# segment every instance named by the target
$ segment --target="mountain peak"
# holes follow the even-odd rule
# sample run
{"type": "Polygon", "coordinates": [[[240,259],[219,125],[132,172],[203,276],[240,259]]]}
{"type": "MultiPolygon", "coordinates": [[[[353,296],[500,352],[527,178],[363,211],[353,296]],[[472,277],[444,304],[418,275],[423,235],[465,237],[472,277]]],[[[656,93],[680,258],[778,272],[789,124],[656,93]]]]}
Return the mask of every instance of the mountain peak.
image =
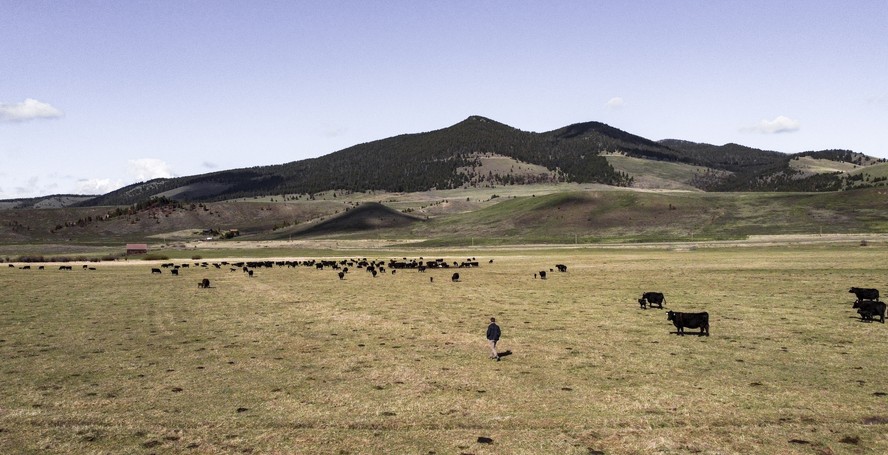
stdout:
{"type": "Polygon", "coordinates": [[[482,116],[476,115],[470,115],[466,120],[466,121],[487,122],[491,122],[492,120],[488,118],[482,116]]]}

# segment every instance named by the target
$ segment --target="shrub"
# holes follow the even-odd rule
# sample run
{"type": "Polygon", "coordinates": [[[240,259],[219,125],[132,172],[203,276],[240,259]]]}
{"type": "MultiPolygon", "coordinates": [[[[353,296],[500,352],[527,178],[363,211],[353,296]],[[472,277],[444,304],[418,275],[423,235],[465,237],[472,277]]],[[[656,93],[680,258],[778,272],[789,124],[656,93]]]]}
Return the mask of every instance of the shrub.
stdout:
{"type": "Polygon", "coordinates": [[[30,256],[21,256],[18,258],[18,262],[24,262],[28,263],[33,262],[46,262],[44,256],[40,255],[34,255],[30,256]]]}
{"type": "Polygon", "coordinates": [[[165,255],[153,254],[145,254],[142,259],[145,260],[169,260],[169,257],[165,255]]]}

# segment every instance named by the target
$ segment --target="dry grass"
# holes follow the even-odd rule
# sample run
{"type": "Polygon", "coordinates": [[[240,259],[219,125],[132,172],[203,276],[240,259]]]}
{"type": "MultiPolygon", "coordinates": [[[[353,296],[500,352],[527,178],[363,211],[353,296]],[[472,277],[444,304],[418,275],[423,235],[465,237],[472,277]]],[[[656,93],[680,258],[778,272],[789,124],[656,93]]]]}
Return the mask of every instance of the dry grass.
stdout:
{"type": "Polygon", "coordinates": [[[803,172],[807,176],[815,174],[838,172],[849,173],[865,167],[848,162],[842,162],[824,159],[819,159],[807,156],[790,160],[790,168],[803,172]]]}
{"type": "Polygon", "coordinates": [[[0,269],[0,430],[0,453],[595,453],[887,453],[888,445],[888,386],[884,378],[885,324],[859,322],[850,307],[849,286],[886,287],[885,247],[721,249],[674,252],[659,250],[538,250],[483,256],[480,269],[460,270],[462,282],[450,283],[450,271],[403,271],[374,278],[354,267],[343,282],[331,270],[260,268],[253,279],[227,269],[183,269],[181,277],[151,275],[145,263],[74,271],[0,269]],[[712,337],[676,337],[662,310],[640,310],[634,299],[649,289],[666,293],[666,306],[677,311],[707,310],[711,315],[712,337]],[[487,359],[483,336],[490,315],[497,316],[505,333],[500,347],[513,353],[497,363],[487,359]],[[567,263],[568,273],[553,272],[547,281],[532,278],[534,272],[567,263]],[[197,289],[196,282],[205,276],[213,282],[210,290],[197,289]]]}

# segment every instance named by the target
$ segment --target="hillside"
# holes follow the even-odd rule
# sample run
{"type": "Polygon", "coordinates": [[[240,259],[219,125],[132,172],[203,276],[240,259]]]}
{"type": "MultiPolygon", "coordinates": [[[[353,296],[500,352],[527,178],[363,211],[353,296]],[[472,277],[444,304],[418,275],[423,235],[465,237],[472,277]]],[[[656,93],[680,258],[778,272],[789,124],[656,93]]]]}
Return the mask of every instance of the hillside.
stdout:
{"type": "Polygon", "coordinates": [[[810,151],[791,155],[733,144],[715,145],[672,139],[653,141],[598,122],[579,123],[543,133],[528,132],[479,116],[472,116],[450,127],[423,133],[406,134],[357,145],[321,157],[276,165],[220,171],[206,174],[140,182],[97,197],[70,195],[0,201],[0,210],[18,208],[56,208],[72,206],[127,206],[162,197],[182,202],[204,202],[271,197],[287,200],[311,199],[323,192],[346,194],[367,192],[411,193],[434,190],[488,188],[511,185],[578,183],[649,189],[681,189],[711,191],[828,191],[888,185],[878,172],[872,175],[860,170],[879,166],[885,161],[847,150],[810,151]]]}
{"type": "Polygon", "coordinates": [[[86,201],[82,205],[130,205],[157,195],[184,201],[215,201],[275,195],[282,197],[309,196],[323,191],[360,192],[366,191],[409,192],[443,189],[566,182],[589,183],[646,188],[694,188],[709,191],[831,191],[848,187],[845,174],[810,172],[793,165],[792,160],[798,158],[832,161],[852,160],[862,166],[875,164],[877,160],[853,152],[832,150],[790,155],[732,144],[718,146],[673,139],[656,142],[598,122],[579,123],[543,133],[526,132],[481,116],[472,116],[450,127],[424,133],[406,134],[357,145],[320,157],[277,165],[222,171],[206,174],[138,183],[86,201]],[[673,163],[667,175],[680,169],[693,170],[694,175],[663,176],[665,166],[656,163],[673,163]],[[604,155],[630,157],[637,161],[608,157],[604,155]]]}
{"type": "Polygon", "coordinates": [[[622,172],[632,177],[632,188],[655,189],[677,189],[701,191],[693,185],[704,175],[713,175],[720,179],[730,175],[729,171],[718,171],[711,168],[678,162],[653,160],[634,157],[621,154],[608,154],[604,156],[617,172],[622,172]]]}
{"type": "Polygon", "coordinates": [[[50,195],[40,197],[4,200],[0,200],[0,210],[23,208],[59,208],[72,206],[80,204],[90,200],[95,196],[77,195],[50,195]]]}
{"type": "Polygon", "coordinates": [[[378,232],[396,228],[402,228],[421,221],[421,218],[409,215],[390,208],[382,204],[370,202],[362,204],[354,208],[348,208],[345,212],[311,225],[282,230],[269,238],[297,238],[313,236],[331,236],[340,234],[378,232]]]}
{"type": "Polygon", "coordinates": [[[235,229],[241,234],[236,240],[353,239],[413,241],[426,246],[436,245],[682,241],[714,239],[743,239],[750,235],[884,233],[888,228],[888,198],[884,187],[822,193],[768,192],[712,193],[696,191],[650,191],[561,184],[554,185],[528,185],[494,189],[460,189],[422,193],[354,194],[348,196],[324,194],[313,200],[243,200],[211,203],[151,205],[137,209],[79,208],[2,210],[0,218],[0,253],[21,250],[15,245],[70,245],[120,245],[131,242],[176,245],[212,238],[223,245],[230,230],[235,229]]]}
{"type": "Polygon", "coordinates": [[[559,193],[537,197],[511,199],[480,210],[434,219],[425,225],[413,227],[409,232],[413,236],[433,239],[434,244],[465,244],[465,239],[471,237],[477,242],[514,243],[516,237],[532,243],[594,243],[604,241],[643,241],[725,239],[742,239],[749,235],[884,232],[888,227],[888,198],[884,189],[869,189],[827,193],[729,193],[605,191],[559,193]]]}
{"type": "MultiPolygon", "coordinates": [[[[223,171],[195,176],[156,180],[129,186],[89,201],[87,205],[113,205],[130,204],[158,195],[197,201],[219,200],[268,195],[311,194],[327,190],[408,192],[462,187],[471,184],[481,184],[474,169],[483,166],[479,156],[495,155],[547,169],[560,181],[601,183],[620,186],[629,184],[627,177],[619,174],[598,154],[600,143],[548,133],[528,133],[482,117],[474,116],[450,127],[425,133],[407,134],[357,145],[322,157],[278,165],[223,171]]],[[[502,183],[491,175],[490,184],[503,183],[521,184],[536,181],[517,174],[503,177],[502,183]]]]}

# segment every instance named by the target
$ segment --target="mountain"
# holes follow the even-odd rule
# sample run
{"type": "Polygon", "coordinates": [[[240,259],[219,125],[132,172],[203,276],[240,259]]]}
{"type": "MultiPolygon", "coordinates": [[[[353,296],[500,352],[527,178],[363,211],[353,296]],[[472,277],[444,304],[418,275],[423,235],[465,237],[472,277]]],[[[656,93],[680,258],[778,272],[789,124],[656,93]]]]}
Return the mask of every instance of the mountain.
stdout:
{"type": "MultiPolygon", "coordinates": [[[[554,133],[532,133],[519,130],[483,117],[473,116],[450,127],[425,133],[407,134],[357,145],[317,158],[276,165],[216,172],[202,175],[154,180],[129,186],[91,200],[86,205],[125,205],[154,196],[165,196],[179,199],[205,201],[230,199],[275,194],[308,194],[331,190],[357,191],[374,190],[397,192],[423,191],[430,189],[458,188],[478,180],[474,172],[483,156],[506,156],[518,162],[541,166],[554,172],[550,178],[557,181],[592,182],[618,186],[629,185],[629,177],[616,172],[598,152],[604,141],[590,142],[584,137],[568,137],[554,133]]],[[[507,183],[526,183],[523,179],[512,180],[507,183]]]]}
{"type": "MultiPolygon", "coordinates": [[[[180,201],[207,202],[275,195],[282,199],[305,197],[324,191],[355,192],[371,191],[404,192],[536,183],[596,183],[613,186],[648,188],[689,189],[708,191],[830,191],[856,187],[882,185],[884,181],[851,171],[884,161],[846,150],[811,151],[793,155],[735,144],[715,145],[672,139],[653,141],[598,122],[579,123],[543,133],[526,132],[481,116],[472,116],[450,127],[423,133],[406,134],[356,145],[321,157],[275,165],[220,171],[212,173],[140,182],[97,197],[55,198],[57,206],[113,206],[132,205],[158,196],[180,201]]],[[[32,200],[6,201],[0,208],[34,207],[46,197],[32,200]]]]}
{"type": "Polygon", "coordinates": [[[66,207],[79,204],[95,198],[95,196],[81,195],[73,195],[67,194],[65,195],[53,195],[30,198],[13,199],[5,200],[0,200],[0,209],[38,208],[57,208],[66,207]]]}

